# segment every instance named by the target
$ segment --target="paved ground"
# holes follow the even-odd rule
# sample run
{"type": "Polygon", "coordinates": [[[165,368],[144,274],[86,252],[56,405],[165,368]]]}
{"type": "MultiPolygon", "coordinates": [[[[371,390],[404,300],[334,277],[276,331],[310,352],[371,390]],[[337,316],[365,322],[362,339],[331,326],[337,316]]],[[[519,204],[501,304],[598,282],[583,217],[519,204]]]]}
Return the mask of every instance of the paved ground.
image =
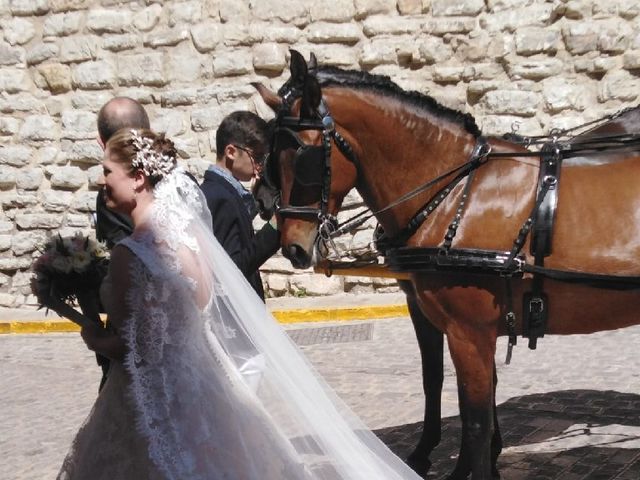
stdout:
{"type": "MultiPolygon", "coordinates": [[[[640,353],[640,326],[628,329],[585,336],[549,337],[539,340],[538,351],[528,351],[523,341],[516,348],[511,366],[503,365],[505,342],[500,340],[498,356],[500,382],[498,388],[499,415],[506,448],[499,461],[503,480],[533,479],[594,480],[604,479],[637,480],[640,476],[640,353]]],[[[87,414],[96,396],[99,372],[92,354],[87,351],[76,333],[36,335],[0,335],[0,480],[53,479],[76,431],[87,414]]],[[[418,439],[423,405],[417,347],[408,318],[287,326],[289,332],[337,392],[394,451],[405,457],[418,439]]],[[[444,431],[442,443],[431,457],[434,463],[428,479],[440,479],[454,467],[460,434],[454,374],[447,360],[443,398],[444,431]]]]}

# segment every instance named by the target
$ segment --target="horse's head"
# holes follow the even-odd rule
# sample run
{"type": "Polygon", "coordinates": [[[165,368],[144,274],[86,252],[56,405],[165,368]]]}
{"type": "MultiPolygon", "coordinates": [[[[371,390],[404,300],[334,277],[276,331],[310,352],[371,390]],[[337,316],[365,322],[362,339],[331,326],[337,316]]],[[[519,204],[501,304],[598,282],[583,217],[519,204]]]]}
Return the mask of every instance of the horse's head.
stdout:
{"type": "Polygon", "coordinates": [[[306,268],[312,264],[319,236],[327,235],[336,226],[336,215],[344,197],[355,184],[357,176],[357,170],[354,163],[355,155],[350,147],[340,147],[340,142],[346,143],[343,137],[337,133],[336,126],[323,97],[320,85],[315,75],[315,58],[312,54],[309,66],[298,52],[291,51],[290,71],[292,76],[275,94],[260,84],[254,85],[265,101],[277,114],[274,125],[270,153],[263,172],[263,181],[281,193],[279,209],[282,251],[295,268],[306,268]]]}

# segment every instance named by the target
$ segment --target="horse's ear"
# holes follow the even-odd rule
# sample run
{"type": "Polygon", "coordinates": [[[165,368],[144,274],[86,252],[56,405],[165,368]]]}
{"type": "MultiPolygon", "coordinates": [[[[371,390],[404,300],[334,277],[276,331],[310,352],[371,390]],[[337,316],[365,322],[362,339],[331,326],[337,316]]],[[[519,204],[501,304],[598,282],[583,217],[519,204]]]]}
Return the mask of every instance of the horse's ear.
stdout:
{"type": "Polygon", "coordinates": [[[308,63],[308,69],[309,73],[315,75],[316,71],[317,71],[318,65],[317,59],[314,53],[312,51],[310,54],[310,59],[308,63]]]}
{"type": "Polygon", "coordinates": [[[322,98],[321,88],[318,81],[315,76],[308,75],[306,79],[302,97],[301,111],[300,113],[302,118],[315,116],[322,98]]]}
{"type": "Polygon", "coordinates": [[[266,104],[272,109],[276,111],[281,107],[282,103],[282,98],[274,92],[270,90],[261,83],[259,82],[252,82],[251,84],[258,92],[266,104]]]}
{"type": "Polygon", "coordinates": [[[308,72],[308,68],[303,56],[299,52],[295,50],[290,50],[290,66],[291,78],[293,85],[302,85],[304,82],[308,72]]]}

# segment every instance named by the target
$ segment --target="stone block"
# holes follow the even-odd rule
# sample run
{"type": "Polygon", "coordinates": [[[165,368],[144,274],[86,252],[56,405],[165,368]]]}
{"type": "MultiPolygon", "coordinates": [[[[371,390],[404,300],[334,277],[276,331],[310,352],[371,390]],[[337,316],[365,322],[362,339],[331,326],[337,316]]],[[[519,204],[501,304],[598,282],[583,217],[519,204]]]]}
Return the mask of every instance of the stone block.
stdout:
{"type": "Polygon", "coordinates": [[[222,119],[218,106],[211,106],[213,107],[195,109],[191,111],[191,127],[195,132],[199,132],[216,129],[222,119]]]}
{"type": "Polygon", "coordinates": [[[431,0],[431,12],[434,17],[447,16],[472,16],[477,15],[484,9],[485,5],[484,0],[459,0],[452,2],[449,0],[431,0]]]}
{"type": "Polygon", "coordinates": [[[33,210],[33,207],[38,204],[38,200],[35,194],[31,192],[19,191],[9,192],[3,194],[0,198],[0,203],[5,211],[12,209],[26,209],[33,210]]]}
{"type": "Polygon", "coordinates": [[[328,277],[311,273],[306,274],[293,274],[290,278],[290,289],[293,294],[297,296],[317,296],[337,294],[344,291],[343,284],[343,278],[338,276],[328,277]]]}
{"type": "Polygon", "coordinates": [[[27,141],[37,142],[42,141],[53,141],[59,139],[59,128],[55,121],[49,115],[31,115],[26,118],[20,130],[19,135],[20,139],[27,141]]]}
{"type": "Polygon", "coordinates": [[[29,90],[33,84],[30,79],[27,70],[11,67],[2,67],[2,75],[0,75],[0,92],[14,93],[29,90]]]}
{"type": "Polygon", "coordinates": [[[266,24],[262,25],[255,25],[262,33],[262,41],[267,42],[288,43],[293,44],[298,43],[303,35],[301,29],[288,25],[280,25],[266,24]]]}
{"type": "Polygon", "coordinates": [[[533,60],[520,61],[514,64],[508,64],[507,67],[509,75],[513,79],[525,78],[526,79],[538,80],[560,74],[565,64],[560,59],[552,58],[553,59],[533,60]]]}
{"type": "Polygon", "coordinates": [[[626,70],[615,70],[607,73],[600,82],[598,88],[598,100],[603,103],[608,101],[615,100],[625,101],[629,102],[637,99],[640,92],[640,81],[626,70]]]}
{"type": "Polygon", "coordinates": [[[0,96],[0,111],[5,113],[22,112],[35,113],[46,112],[45,104],[40,100],[29,93],[24,92],[11,95],[0,96]]]}
{"type": "Polygon", "coordinates": [[[507,115],[487,115],[482,117],[480,124],[483,134],[500,136],[506,133],[515,131],[523,133],[526,135],[538,135],[544,133],[539,122],[535,117],[525,118],[519,116],[507,115]]]}
{"type": "Polygon", "coordinates": [[[40,193],[40,205],[48,212],[63,212],[67,210],[74,194],[70,193],[72,192],[56,190],[47,190],[40,193]]]}
{"type": "MultiPolygon", "coordinates": [[[[11,247],[12,235],[0,235],[0,251],[6,251],[10,249],[11,247]]],[[[6,284],[6,280],[4,275],[0,275],[0,286],[4,286],[6,284]]]]}
{"type": "Polygon", "coordinates": [[[79,32],[81,28],[84,15],[82,12],[72,12],[66,13],[48,15],[43,25],[43,37],[56,37],[67,36],[79,32]]]}
{"type": "Polygon", "coordinates": [[[15,17],[9,20],[4,20],[0,21],[0,25],[4,31],[4,38],[12,46],[25,44],[35,37],[36,30],[32,21],[24,18],[15,17]]]}
{"type": "Polygon", "coordinates": [[[532,55],[538,53],[551,53],[556,52],[561,41],[560,31],[547,28],[528,27],[515,31],[515,39],[516,53],[519,55],[532,55]]]}
{"type": "Polygon", "coordinates": [[[13,253],[18,256],[34,252],[46,242],[46,235],[42,232],[17,232],[13,237],[11,247],[13,253]]]}
{"type": "Polygon", "coordinates": [[[72,94],[70,99],[72,107],[81,110],[88,110],[97,113],[102,106],[114,96],[113,93],[105,91],[77,91],[72,94]]]}
{"type": "Polygon", "coordinates": [[[17,213],[15,220],[16,224],[20,229],[27,230],[43,229],[46,230],[58,229],[62,224],[62,216],[58,214],[44,213],[17,213]]]}
{"type": "Polygon", "coordinates": [[[79,191],[74,194],[73,199],[70,205],[71,208],[76,211],[87,213],[93,212],[96,207],[96,199],[97,191],[79,191]]]}
{"type": "Polygon", "coordinates": [[[354,0],[354,4],[356,12],[356,19],[362,19],[377,14],[391,14],[396,12],[396,0],[354,0]]]}
{"type": "Polygon", "coordinates": [[[73,109],[75,110],[66,110],[62,112],[62,138],[73,139],[95,139],[97,135],[96,118],[95,114],[91,112],[73,109]]]}
{"type": "Polygon", "coordinates": [[[355,15],[355,8],[353,0],[336,0],[330,3],[326,2],[312,2],[309,8],[311,23],[320,22],[347,23],[351,21],[355,15]]]}
{"type": "Polygon", "coordinates": [[[78,10],[84,10],[89,8],[92,2],[91,0],[49,0],[49,4],[53,12],[62,12],[78,10]]]}
{"type": "Polygon", "coordinates": [[[129,31],[131,26],[131,13],[125,9],[115,9],[111,10],[101,9],[90,9],[87,14],[86,27],[89,31],[97,34],[112,33],[125,33],[129,31]]]}
{"type": "Polygon", "coordinates": [[[285,46],[274,43],[263,43],[263,44],[252,47],[253,66],[256,71],[282,72],[287,67],[286,57],[287,51],[285,46]]]}
{"type": "Polygon", "coordinates": [[[504,10],[485,17],[480,17],[479,21],[480,27],[490,32],[513,32],[522,27],[531,26],[546,26],[552,23],[554,9],[553,5],[546,3],[534,3],[523,7],[504,10]]]}
{"type": "Polygon", "coordinates": [[[418,50],[420,61],[429,65],[434,64],[438,64],[452,58],[453,54],[453,51],[451,46],[444,43],[441,38],[437,37],[428,36],[418,44],[418,50]]]}
{"type": "Polygon", "coordinates": [[[72,166],[66,167],[58,167],[53,169],[51,173],[50,181],[52,188],[67,190],[76,190],[83,186],[87,183],[87,173],[78,167],[72,166]]]}
{"type": "Polygon", "coordinates": [[[598,49],[603,52],[614,54],[624,53],[629,47],[633,38],[634,32],[627,22],[617,19],[611,19],[598,24],[599,35],[598,36],[598,49]]]}
{"type": "Polygon", "coordinates": [[[37,71],[41,75],[45,82],[46,88],[54,94],[59,94],[71,90],[72,86],[72,79],[71,70],[68,65],[58,64],[45,64],[38,67],[37,71]]]}
{"type": "Polygon", "coordinates": [[[460,81],[462,77],[464,70],[464,66],[457,66],[435,65],[433,71],[433,79],[435,82],[446,83],[456,83],[460,81]]]}
{"type": "Polygon", "coordinates": [[[162,53],[145,53],[147,54],[123,55],[118,57],[118,80],[120,85],[129,86],[138,86],[142,85],[157,86],[164,86],[167,82],[167,78],[164,67],[164,57],[162,53]]]}
{"type": "Polygon", "coordinates": [[[561,111],[569,109],[576,110],[583,110],[587,107],[584,103],[585,99],[584,87],[574,78],[564,79],[566,78],[551,78],[544,81],[542,90],[545,106],[545,110],[551,113],[557,113],[561,111]]]}
{"type": "Polygon", "coordinates": [[[374,40],[369,43],[363,45],[359,57],[360,64],[364,67],[368,67],[385,64],[397,64],[397,56],[395,47],[391,45],[386,40],[374,40]]]}
{"type": "Polygon", "coordinates": [[[536,115],[540,101],[540,94],[533,92],[510,90],[494,90],[486,93],[482,98],[480,103],[486,113],[490,115],[515,115],[528,117],[536,115]]]}
{"type": "Polygon", "coordinates": [[[103,151],[95,140],[79,141],[74,141],[64,140],[61,142],[64,160],[72,163],[76,163],[94,165],[101,163],[103,156],[103,151]]]}
{"type": "Polygon", "coordinates": [[[156,111],[155,115],[151,122],[151,126],[154,131],[160,132],[171,138],[181,135],[187,132],[187,121],[186,119],[187,113],[179,110],[180,109],[161,109],[156,111]]]}
{"type": "Polygon", "coordinates": [[[161,94],[160,101],[162,107],[169,107],[185,105],[192,105],[198,102],[199,88],[183,88],[185,89],[180,89],[168,91],[161,94]]]}
{"type": "Polygon", "coordinates": [[[19,65],[24,64],[26,57],[24,48],[20,47],[16,47],[12,46],[5,42],[0,41],[0,66],[4,66],[19,65]]]}
{"type": "Polygon", "coordinates": [[[167,5],[167,19],[169,27],[181,24],[194,24],[202,20],[203,14],[202,1],[191,1],[179,2],[177,3],[173,2],[167,5]]]}
{"type": "Polygon", "coordinates": [[[427,20],[424,24],[422,30],[433,35],[442,36],[449,34],[467,34],[476,28],[476,18],[458,17],[442,17],[444,18],[432,19],[427,20]]]}
{"type": "Polygon", "coordinates": [[[282,274],[268,274],[263,276],[263,280],[266,284],[266,288],[267,292],[273,293],[273,296],[281,296],[290,290],[290,287],[288,275],[282,274]]]}
{"type": "Polygon", "coordinates": [[[213,58],[213,73],[215,77],[243,75],[252,72],[253,68],[253,58],[251,51],[237,49],[231,52],[220,53],[213,58]]]}
{"type": "Polygon", "coordinates": [[[598,39],[598,35],[596,31],[594,31],[593,25],[589,23],[573,23],[565,25],[562,29],[562,34],[567,51],[574,55],[578,55],[593,51],[597,49],[598,39]]]}
{"type": "MultiPolygon", "coordinates": [[[[425,2],[422,0],[398,0],[397,4],[398,12],[402,15],[413,15],[420,14],[426,11],[424,3],[430,3],[429,1],[425,2]]],[[[430,5],[426,5],[427,8],[430,5]]]]}
{"type": "Polygon", "coordinates": [[[98,48],[98,38],[94,36],[84,35],[78,35],[80,36],[65,37],[61,40],[60,61],[63,63],[76,63],[96,59],[98,48]]]}
{"type": "Polygon", "coordinates": [[[238,22],[248,22],[251,17],[249,2],[239,2],[236,0],[220,0],[219,5],[219,12],[220,18],[223,23],[238,22]]]}
{"type": "Polygon", "coordinates": [[[256,2],[251,5],[251,10],[252,16],[260,20],[273,21],[276,19],[288,24],[293,24],[299,27],[306,25],[309,21],[309,12],[307,8],[306,2],[294,2],[279,0],[272,0],[268,2],[256,2]]]}
{"type": "Polygon", "coordinates": [[[115,52],[132,49],[137,47],[139,45],[140,41],[138,36],[134,34],[123,34],[119,35],[105,35],[102,40],[102,47],[103,49],[115,52]]]}
{"type": "Polygon", "coordinates": [[[189,38],[189,29],[182,26],[165,29],[156,29],[151,33],[146,35],[143,41],[143,44],[148,47],[154,48],[166,46],[175,46],[189,38]]]}
{"type": "Polygon", "coordinates": [[[582,20],[585,16],[588,10],[584,8],[584,3],[580,0],[568,0],[564,5],[559,7],[558,13],[560,13],[565,17],[572,20],[582,20]]]}
{"type": "Polygon", "coordinates": [[[99,90],[112,88],[116,82],[116,75],[111,64],[106,61],[100,60],[101,61],[85,62],[73,67],[72,72],[72,77],[73,85],[77,88],[88,90],[99,90]]]}
{"type": "Polygon", "coordinates": [[[31,148],[21,145],[8,145],[0,147],[0,165],[7,165],[17,167],[21,167],[29,164],[33,156],[33,151],[31,148]]]}
{"type": "Polygon", "coordinates": [[[401,18],[384,15],[376,15],[365,19],[362,23],[364,34],[368,37],[372,37],[380,35],[388,35],[413,34],[417,31],[419,32],[422,28],[424,21],[419,18],[401,18]]]}
{"type": "MultiPolygon", "coordinates": [[[[30,256],[16,258],[12,256],[8,258],[0,258],[0,271],[8,272],[27,269],[31,267],[32,261],[30,256]]],[[[2,293],[2,298],[3,306],[11,307],[16,305],[16,297],[13,295],[2,293]]]]}
{"type": "Polygon", "coordinates": [[[221,24],[221,36],[224,45],[229,47],[248,46],[261,42],[263,38],[263,32],[257,30],[252,28],[248,25],[242,24],[221,24]]]}
{"type": "Polygon", "coordinates": [[[16,184],[16,169],[4,166],[0,171],[0,190],[6,190],[13,189],[16,184]]]}
{"type": "Polygon", "coordinates": [[[41,185],[44,178],[43,174],[42,169],[38,168],[21,168],[16,175],[16,188],[24,190],[37,190],[41,185]]]}
{"type": "Polygon", "coordinates": [[[172,54],[168,56],[167,69],[170,83],[197,84],[201,79],[202,72],[206,69],[205,64],[208,63],[208,57],[198,53],[190,42],[172,49],[172,54]]]}
{"type": "Polygon", "coordinates": [[[136,13],[133,17],[133,24],[136,29],[143,32],[151,31],[158,23],[162,12],[162,5],[154,3],[136,13]]]}
{"type": "Polygon", "coordinates": [[[191,27],[191,35],[194,46],[201,53],[205,53],[215,49],[221,40],[221,31],[220,24],[213,22],[201,24],[191,27]]]}
{"type": "Polygon", "coordinates": [[[358,42],[362,36],[362,32],[357,24],[343,24],[321,23],[319,22],[308,26],[306,30],[306,36],[309,42],[316,43],[339,43],[354,44],[358,42]]]}
{"type": "Polygon", "coordinates": [[[48,12],[50,7],[48,0],[11,0],[10,5],[10,11],[15,16],[37,16],[42,15],[48,12]]]}
{"type": "Polygon", "coordinates": [[[80,214],[68,213],[66,216],[66,222],[68,227],[76,228],[81,229],[86,229],[92,227],[92,217],[88,214],[80,214]]]}
{"type": "Polygon", "coordinates": [[[20,121],[16,118],[11,117],[7,116],[8,117],[0,117],[0,135],[6,136],[10,136],[16,134],[19,130],[20,125],[20,121]]]}
{"type": "Polygon", "coordinates": [[[58,46],[54,43],[39,43],[27,52],[26,59],[28,65],[35,65],[40,63],[51,58],[55,57],[59,54],[59,50],[58,46]]]}
{"type": "Polygon", "coordinates": [[[623,60],[624,68],[628,70],[636,70],[640,69],[640,50],[634,50],[632,51],[628,51],[624,53],[623,60]]]}

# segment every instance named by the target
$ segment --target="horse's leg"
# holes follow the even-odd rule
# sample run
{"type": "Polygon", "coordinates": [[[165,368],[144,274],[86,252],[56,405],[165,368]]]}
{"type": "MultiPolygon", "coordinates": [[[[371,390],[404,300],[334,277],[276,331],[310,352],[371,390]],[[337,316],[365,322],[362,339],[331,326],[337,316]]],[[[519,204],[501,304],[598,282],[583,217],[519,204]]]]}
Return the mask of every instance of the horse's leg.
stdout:
{"type": "Polygon", "coordinates": [[[489,480],[495,478],[492,469],[492,438],[494,431],[494,359],[496,335],[490,329],[469,331],[463,328],[449,333],[447,337],[450,351],[456,369],[459,397],[460,412],[462,423],[462,440],[459,458],[453,473],[449,476],[450,480],[464,480],[471,471],[473,480],[489,480]]]}
{"type": "Polygon", "coordinates": [[[425,476],[431,465],[429,456],[433,449],[439,444],[441,437],[441,395],[443,380],[443,335],[423,314],[418,305],[414,289],[411,283],[407,281],[399,281],[399,285],[406,294],[409,312],[415,330],[421,357],[423,380],[423,388],[425,396],[425,406],[423,430],[419,441],[414,450],[407,458],[408,465],[421,476],[425,476]]]}
{"type": "Polygon", "coordinates": [[[498,380],[496,366],[494,357],[493,370],[493,384],[494,388],[493,393],[493,420],[494,432],[491,444],[491,459],[492,473],[494,478],[498,479],[500,476],[497,466],[497,462],[498,458],[501,453],[503,446],[497,413],[496,398],[496,392],[498,380]]]}

